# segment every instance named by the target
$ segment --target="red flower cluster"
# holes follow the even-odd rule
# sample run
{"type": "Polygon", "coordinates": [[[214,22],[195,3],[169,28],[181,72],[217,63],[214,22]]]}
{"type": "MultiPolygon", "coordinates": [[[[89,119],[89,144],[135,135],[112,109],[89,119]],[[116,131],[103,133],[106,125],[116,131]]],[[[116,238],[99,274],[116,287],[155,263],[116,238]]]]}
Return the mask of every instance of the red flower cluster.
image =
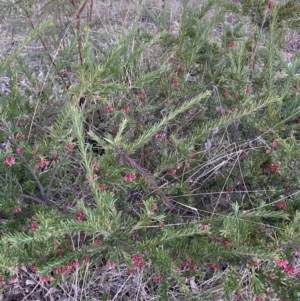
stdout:
{"type": "Polygon", "coordinates": [[[178,79],[174,78],[171,80],[171,86],[174,86],[178,84],[178,79]]]}
{"type": "Polygon", "coordinates": [[[143,256],[140,254],[137,254],[133,255],[131,259],[133,264],[135,268],[143,268],[145,266],[145,262],[143,256]]]}
{"type": "Polygon", "coordinates": [[[230,41],[229,43],[228,41],[227,48],[233,48],[235,46],[234,41],[230,41]]]}
{"type": "Polygon", "coordinates": [[[154,211],[156,211],[158,208],[157,204],[155,203],[154,202],[151,206],[151,210],[154,211]]]}
{"type": "Polygon", "coordinates": [[[108,262],[107,266],[108,264],[108,269],[111,270],[113,269],[118,265],[114,262],[108,262]]]}
{"type": "Polygon", "coordinates": [[[15,158],[13,156],[9,156],[5,158],[3,162],[8,165],[10,166],[8,167],[10,167],[15,164],[15,158]]]}
{"type": "Polygon", "coordinates": [[[269,10],[273,10],[274,8],[274,3],[273,5],[272,1],[269,1],[267,4],[267,6],[269,10]]]}
{"type": "Polygon", "coordinates": [[[43,284],[49,281],[53,280],[53,278],[49,276],[41,276],[39,280],[41,284],[42,283],[43,284]]]}
{"type": "Polygon", "coordinates": [[[63,276],[67,275],[74,267],[75,269],[79,267],[79,263],[78,260],[73,261],[75,262],[71,262],[67,263],[67,265],[63,267],[63,266],[55,268],[52,270],[53,274],[57,274],[55,275],[61,274],[59,275],[63,276]]]}
{"type": "Polygon", "coordinates": [[[223,243],[221,243],[223,247],[226,247],[231,244],[231,240],[227,238],[226,238],[221,242],[223,243]]]}
{"type": "Polygon", "coordinates": [[[107,113],[112,112],[114,109],[114,107],[110,105],[105,105],[104,107],[104,111],[107,113]]]}
{"type": "Polygon", "coordinates": [[[105,189],[106,185],[107,184],[101,183],[103,184],[99,184],[98,189],[98,191],[103,191],[105,189]]]}
{"type": "Polygon", "coordinates": [[[73,143],[67,143],[66,148],[67,151],[69,151],[73,150],[73,146],[74,147],[73,143]]]}
{"type": "Polygon", "coordinates": [[[154,274],[152,278],[155,283],[157,283],[161,282],[162,278],[162,276],[158,274],[155,274],[155,276],[154,274]]]}
{"type": "Polygon", "coordinates": [[[78,209],[78,210],[74,218],[74,221],[82,221],[85,217],[85,215],[82,209],[78,209]]]}
{"type": "Polygon", "coordinates": [[[155,136],[157,138],[165,138],[166,137],[166,133],[162,131],[160,131],[156,133],[155,136]]]}
{"type": "Polygon", "coordinates": [[[215,271],[215,272],[218,271],[218,265],[216,263],[212,263],[207,265],[207,269],[215,271]]]}
{"type": "Polygon", "coordinates": [[[127,105],[126,105],[122,107],[121,110],[121,111],[125,113],[126,112],[130,110],[130,107],[127,105]]]}
{"type": "Polygon", "coordinates": [[[172,168],[168,170],[167,173],[169,175],[175,175],[176,173],[176,169],[174,168],[172,168]]]}
{"type": "Polygon", "coordinates": [[[282,268],[282,270],[290,276],[294,276],[298,273],[297,268],[293,265],[289,264],[288,260],[277,260],[279,261],[275,261],[275,264],[280,267],[282,268]]]}
{"type": "Polygon", "coordinates": [[[145,98],[146,96],[145,92],[141,91],[140,91],[137,93],[137,97],[140,98],[145,98]]]}
{"type": "Polygon", "coordinates": [[[279,171],[279,166],[275,163],[271,162],[273,163],[267,164],[265,165],[264,168],[265,171],[275,172],[279,171]]]}
{"type": "Polygon", "coordinates": [[[82,260],[84,263],[88,263],[90,261],[90,257],[88,255],[84,255],[82,258],[82,260]]]}
{"type": "Polygon", "coordinates": [[[14,213],[18,213],[18,212],[22,211],[21,207],[13,207],[12,210],[14,213]]]}
{"type": "Polygon", "coordinates": [[[37,163],[38,167],[40,167],[42,169],[50,165],[50,161],[46,159],[42,159],[37,163]]]}
{"type": "Polygon", "coordinates": [[[92,169],[98,171],[99,169],[99,164],[95,162],[94,161],[91,165],[92,169]]]}
{"type": "Polygon", "coordinates": [[[136,179],[136,175],[133,173],[126,173],[124,177],[124,180],[128,182],[132,182],[136,179]]]}
{"type": "Polygon", "coordinates": [[[38,224],[36,222],[32,222],[30,226],[30,228],[32,231],[36,231],[38,228],[38,224]]]}
{"type": "Polygon", "coordinates": [[[281,200],[277,202],[277,207],[280,209],[284,209],[282,210],[286,209],[287,205],[285,201],[281,200]]]}
{"type": "Polygon", "coordinates": [[[16,151],[18,154],[22,154],[24,151],[24,149],[20,147],[18,147],[17,146],[16,151]]]}

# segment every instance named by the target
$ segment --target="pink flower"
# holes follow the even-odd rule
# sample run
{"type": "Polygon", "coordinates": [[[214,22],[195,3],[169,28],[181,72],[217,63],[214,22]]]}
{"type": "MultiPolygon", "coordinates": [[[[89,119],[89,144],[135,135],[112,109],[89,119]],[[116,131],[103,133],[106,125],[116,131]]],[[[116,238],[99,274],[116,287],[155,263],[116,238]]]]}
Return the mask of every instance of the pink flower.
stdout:
{"type": "Polygon", "coordinates": [[[141,91],[140,91],[137,93],[137,97],[140,98],[145,98],[146,96],[145,92],[141,91]]]}
{"type": "Polygon", "coordinates": [[[114,262],[108,262],[108,269],[111,270],[113,269],[118,265],[114,262]]]}
{"type": "Polygon", "coordinates": [[[100,240],[96,239],[95,239],[93,243],[94,245],[99,246],[100,244],[100,240]]]}
{"type": "Polygon", "coordinates": [[[109,105],[105,105],[104,108],[105,112],[107,112],[108,113],[113,111],[114,109],[114,107],[109,105]]]}
{"type": "Polygon", "coordinates": [[[238,291],[234,291],[236,292],[234,294],[237,299],[238,297],[238,299],[242,297],[242,292],[238,291]]]}
{"type": "Polygon", "coordinates": [[[245,92],[247,94],[251,94],[252,90],[250,86],[247,86],[245,92]]]}
{"type": "Polygon", "coordinates": [[[34,263],[30,263],[32,264],[28,264],[30,265],[28,266],[31,271],[31,272],[36,273],[37,271],[37,269],[34,263]]]}
{"type": "Polygon", "coordinates": [[[218,265],[215,263],[210,263],[212,264],[208,264],[207,269],[210,269],[216,272],[217,270],[218,272],[218,265]]]}
{"type": "Polygon", "coordinates": [[[178,84],[178,80],[175,78],[174,77],[171,81],[171,86],[174,86],[178,84]]]}
{"type": "Polygon", "coordinates": [[[273,10],[274,9],[274,5],[273,5],[272,1],[269,1],[267,4],[267,6],[269,10],[273,10]]]}
{"type": "Polygon", "coordinates": [[[155,274],[155,276],[154,274],[152,278],[155,283],[157,283],[161,282],[162,278],[162,276],[158,274],[155,274]]]}
{"type": "Polygon", "coordinates": [[[253,267],[258,268],[260,265],[259,261],[255,261],[255,259],[252,263],[253,267]]]}
{"type": "Polygon", "coordinates": [[[235,45],[233,41],[229,41],[231,42],[228,42],[227,47],[228,48],[233,48],[235,45]]]}
{"type": "Polygon", "coordinates": [[[56,152],[52,152],[51,154],[51,158],[54,160],[58,158],[58,153],[56,152]]]}
{"type": "Polygon", "coordinates": [[[284,209],[282,210],[286,209],[287,205],[285,201],[281,200],[277,202],[277,207],[280,209],[284,209]]]}
{"type": "Polygon", "coordinates": [[[73,146],[74,147],[73,143],[67,143],[66,148],[67,151],[69,151],[73,150],[73,146]]]}
{"type": "Polygon", "coordinates": [[[74,221],[82,221],[85,217],[85,215],[82,209],[78,209],[78,210],[74,218],[74,221]]]}
{"type": "Polygon", "coordinates": [[[99,169],[99,164],[94,162],[94,163],[91,164],[92,169],[98,171],[99,169]]]}
{"type": "Polygon", "coordinates": [[[156,133],[155,136],[157,138],[165,138],[166,137],[166,133],[162,131],[160,131],[156,133]]]}
{"type": "Polygon", "coordinates": [[[15,158],[13,156],[9,156],[5,158],[3,162],[11,167],[15,164],[15,158]]]}
{"type": "Polygon", "coordinates": [[[151,206],[152,211],[156,211],[158,208],[157,204],[155,203],[154,202],[151,206]]]}
{"type": "Polygon", "coordinates": [[[209,228],[210,227],[206,224],[205,224],[201,226],[201,229],[204,230],[208,230],[209,228]]]}
{"type": "Polygon", "coordinates": [[[162,220],[160,223],[159,221],[159,227],[162,228],[166,225],[165,224],[162,220]]]}
{"type": "Polygon", "coordinates": [[[176,174],[176,169],[174,168],[172,168],[168,170],[167,173],[168,175],[172,175],[176,174]]]}
{"type": "Polygon", "coordinates": [[[264,301],[264,299],[262,297],[256,296],[255,301],[264,301]]]}
{"type": "Polygon", "coordinates": [[[77,268],[79,267],[79,263],[77,259],[72,263],[72,267],[76,269],[77,268]]]}
{"type": "Polygon", "coordinates": [[[30,226],[30,228],[32,231],[36,231],[38,228],[38,224],[36,222],[32,222],[30,226]]]}
{"type": "Polygon", "coordinates": [[[24,151],[24,149],[20,147],[18,147],[17,146],[16,151],[18,154],[22,154],[24,151]]]}
{"type": "Polygon", "coordinates": [[[40,283],[44,284],[45,283],[52,280],[53,279],[49,276],[41,276],[39,282],[40,280],[40,283]]]}
{"type": "Polygon", "coordinates": [[[42,159],[37,163],[38,167],[40,167],[42,169],[50,165],[50,161],[46,159],[42,159]]]}
{"type": "Polygon", "coordinates": [[[133,173],[126,173],[124,177],[124,180],[128,182],[132,182],[136,179],[136,175],[133,173]]]}
{"type": "Polygon", "coordinates": [[[288,274],[290,276],[295,276],[298,272],[296,267],[292,265],[289,265],[284,268],[284,272],[288,274]]]}
{"type": "Polygon", "coordinates": [[[82,260],[84,263],[88,263],[90,260],[89,256],[88,255],[84,255],[82,259],[82,260]]]}
{"type": "Polygon", "coordinates": [[[222,241],[222,246],[224,247],[228,247],[226,246],[230,245],[231,241],[230,239],[226,238],[222,241]]]}
{"type": "Polygon", "coordinates": [[[13,207],[12,210],[14,213],[18,213],[19,212],[23,210],[19,207],[13,207]]]}
{"type": "Polygon", "coordinates": [[[218,240],[216,236],[214,235],[211,236],[211,241],[214,243],[216,243],[218,240]]]}
{"type": "Polygon", "coordinates": [[[269,164],[268,164],[264,166],[264,170],[267,171],[274,172],[279,171],[279,166],[275,163],[271,163],[269,164]]]}
{"type": "Polygon", "coordinates": [[[23,140],[25,137],[26,136],[22,133],[18,133],[16,136],[16,139],[19,140],[23,140]]]}
{"type": "Polygon", "coordinates": [[[137,254],[133,255],[131,259],[133,264],[135,268],[143,268],[145,266],[145,262],[142,255],[140,254],[137,254]]]}
{"type": "Polygon", "coordinates": [[[105,189],[106,185],[107,184],[101,183],[103,184],[99,184],[98,189],[98,191],[103,191],[105,189]]]}
{"type": "Polygon", "coordinates": [[[122,112],[126,112],[130,110],[130,107],[127,105],[126,105],[122,107],[121,110],[122,112]]]}
{"type": "Polygon", "coordinates": [[[283,269],[287,268],[287,267],[289,263],[287,260],[277,260],[279,261],[275,261],[275,264],[280,267],[285,268],[283,269]]]}
{"type": "Polygon", "coordinates": [[[61,257],[63,255],[64,251],[63,249],[59,249],[56,254],[57,257],[61,257]]]}
{"type": "Polygon", "coordinates": [[[178,76],[181,76],[183,73],[184,72],[183,67],[179,67],[179,68],[176,72],[177,77],[178,76]]]}

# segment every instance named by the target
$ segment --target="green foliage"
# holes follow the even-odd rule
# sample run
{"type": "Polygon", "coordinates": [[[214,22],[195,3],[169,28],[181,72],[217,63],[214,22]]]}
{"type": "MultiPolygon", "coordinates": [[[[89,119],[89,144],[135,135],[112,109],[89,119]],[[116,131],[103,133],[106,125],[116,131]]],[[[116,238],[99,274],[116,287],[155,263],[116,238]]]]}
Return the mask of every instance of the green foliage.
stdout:
{"type": "MultiPolygon", "coordinates": [[[[299,246],[299,133],[298,64],[296,55],[288,62],[284,59],[280,47],[286,24],[297,17],[289,10],[293,3],[273,5],[265,1],[250,1],[235,9],[236,25],[229,24],[225,10],[232,5],[230,1],[208,1],[199,8],[190,7],[189,1],[183,1],[177,34],[171,33],[171,14],[167,5],[159,13],[141,5],[138,15],[126,32],[115,32],[102,47],[95,45],[95,36],[103,38],[83,12],[89,14],[89,6],[78,6],[74,0],[61,5],[56,1],[46,1],[35,16],[37,2],[32,0],[25,5],[21,2],[0,4],[7,22],[17,14],[31,29],[14,50],[0,61],[0,75],[8,79],[9,91],[0,95],[1,129],[0,216],[2,220],[0,243],[0,272],[7,280],[14,274],[17,266],[24,265],[31,268],[35,277],[52,276],[57,283],[70,280],[72,273],[78,277],[92,277],[92,271],[83,276],[84,271],[97,267],[106,275],[118,271],[119,275],[138,275],[149,293],[166,300],[170,291],[193,300],[213,298],[221,290],[226,298],[232,301],[242,290],[254,298],[272,292],[274,298],[288,296],[293,300],[300,288],[294,284],[299,246]],[[32,40],[39,40],[42,47],[40,55],[29,54],[24,47],[32,40]],[[145,17],[158,29],[153,31],[140,24],[145,17]],[[38,68],[31,63],[38,57],[43,61],[38,68]],[[75,25],[58,12],[58,6],[64,16],[72,15],[75,25]],[[221,25],[221,32],[211,39],[217,25],[221,25]],[[47,14],[51,22],[41,23],[47,14]],[[251,30],[244,28],[251,18],[251,30]]],[[[119,288],[100,292],[99,300],[114,299],[120,292],[119,288]]],[[[134,299],[142,298],[138,287],[130,296],[134,299]]],[[[113,277],[104,275],[102,281],[110,282],[113,277]]]]}

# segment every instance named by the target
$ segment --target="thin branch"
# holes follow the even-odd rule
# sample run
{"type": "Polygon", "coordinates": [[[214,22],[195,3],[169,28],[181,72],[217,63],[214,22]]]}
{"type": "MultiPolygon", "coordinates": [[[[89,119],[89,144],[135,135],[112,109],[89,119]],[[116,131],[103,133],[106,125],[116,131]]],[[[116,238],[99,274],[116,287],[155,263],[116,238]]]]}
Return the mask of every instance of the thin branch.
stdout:
{"type": "Polygon", "coordinates": [[[26,194],[22,194],[19,196],[25,199],[28,199],[40,204],[45,205],[47,205],[47,203],[46,203],[42,200],[34,196],[26,194]]]}
{"type": "Polygon", "coordinates": [[[54,170],[51,177],[50,181],[47,187],[46,195],[46,199],[49,200],[50,198],[50,191],[52,187],[53,182],[57,173],[57,172],[62,165],[64,161],[64,159],[68,156],[65,154],[62,158],[59,164],[58,163],[54,170]]]}
{"type": "Polygon", "coordinates": [[[29,171],[34,179],[38,187],[43,200],[44,200],[44,203],[48,203],[48,200],[46,199],[45,190],[43,186],[33,169],[31,168],[26,159],[22,154],[18,154],[22,162],[29,171]]]}

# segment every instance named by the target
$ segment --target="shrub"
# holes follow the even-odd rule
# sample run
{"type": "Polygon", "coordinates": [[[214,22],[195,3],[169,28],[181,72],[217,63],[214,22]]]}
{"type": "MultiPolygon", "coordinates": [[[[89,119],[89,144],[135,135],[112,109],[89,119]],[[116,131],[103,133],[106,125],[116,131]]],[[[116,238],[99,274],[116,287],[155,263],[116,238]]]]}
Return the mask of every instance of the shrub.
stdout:
{"type": "MultiPolygon", "coordinates": [[[[173,31],[174,18],[166,4],[159,13],[140,4],[136,17],[128,29],[108,35],[97,29],[97,21],[93,21],[93,1],[86,1],[80,6],[71,1],[58,9],[55,1],[39,8],[40,14],[32,15],[38,5],[33,1],[14,13],[32,29],[22,42],[0,62],[4,88],[1,95],[1,215],[0,266],[5,290],[17,280],[16,276],[25,270],[44,286],[67,285],[74,298],[122,299],[127,300],[143,296],[167,299],[170,293],[181,299],[242,298],[247,294],[256,300],[283,298],[296,299],[299,288],[297,282],[299,214],[298,185],[298,85],[297,74],[299,67],[296,52],[288,62],[284,57],[283,37],[286,33],[285,21],[293,17],[292,10],[299,10],[298,4],[290,2],[282,5],[266,1],[237,5],[233,13],[225,12],[230,2],[209,1],[199,7],[192,7],[184,0],[178,21],[179,30],[173,31]],[[25,47],[33,39],[39,39],[42,50],[33,56],[25,47]],[[86,292],[71,291],[72,281],[86,292]],[[93,281],[100,283],[101,289],[93,293],[93,281]],[[47,23],[40,23],[46,11],[49,15],[47,23]],[[39,66],[33,65],[38,59],[43,62],[39,66]]],[[[6,8],[16,8],[18,3],[10,3],[6,8]]],[[[7,15],[7,23],[11,22],[12,15],[7,15]]]]}

